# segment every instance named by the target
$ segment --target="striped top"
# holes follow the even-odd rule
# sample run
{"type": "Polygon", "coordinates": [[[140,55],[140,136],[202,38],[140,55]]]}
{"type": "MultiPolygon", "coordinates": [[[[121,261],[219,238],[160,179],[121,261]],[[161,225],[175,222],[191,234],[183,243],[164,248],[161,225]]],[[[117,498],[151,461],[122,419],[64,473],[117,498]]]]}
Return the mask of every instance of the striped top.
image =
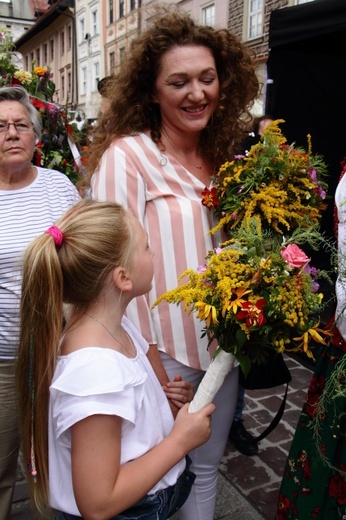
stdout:
{"type": "Polygon", "coordinates": [[[16,355],[19,338],[19,312],[21,285],[21,258],[24,250],[31,240],[42,233],[58,219],[79,197],[77,190],[65,175],[57,171],[37,167],[38,174],[33,183],[21,189],[13,190],[0,190],[0,359],[13,359],[16,355]]]}
{"type": "Polygon", "coordinates": [[[115,201],[130,209],[139,220],[148,234],[151,247],[154,252],[154,274],[153,287],[149,294],[138,298],[128,306],[127,315],[149,343],[156,343],[159,349],[185,365],[205,370],[209,367],[211,352],[207,352],[207,339],[201,339],[203,324],[192,315],[187,316],[182,305],[178,306],[162,302],[151,311],[150,308],[157,298],[166,291],[176,287],[178,276],[188,268],[195,269],[200,265],[204,265],[207,251],[218,246],[221,239],[220,233],[208,236],[208,232],[213,225],[211,212],[200,202],[205,185],[168,154],[164,156],[146,133],[135,136],[117,139],[102,156],[98,170],[92,176],[92,195],[95,199],[103,201],[115,201]]]}

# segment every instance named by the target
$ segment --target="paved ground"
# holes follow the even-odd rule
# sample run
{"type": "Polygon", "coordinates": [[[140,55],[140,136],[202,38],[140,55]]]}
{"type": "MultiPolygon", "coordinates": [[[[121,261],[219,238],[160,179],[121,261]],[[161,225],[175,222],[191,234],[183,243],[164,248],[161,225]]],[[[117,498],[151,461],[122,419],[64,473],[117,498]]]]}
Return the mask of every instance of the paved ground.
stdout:
{"type": "MultiPolygon", "coordinates": [[[[284,417],[276,429],[265,439],[260,444],[258,456],[248,457],[241,454],[235,449],[230,441],[227,446],[219,470],[219,483],[216,512],[214,520],[274,520],[278,493],[285,462],[302,406],[311,376],[311,368],[303,366],[299,358],[285,358],[291,371],[292,377],[284,417]]],[[[285,387],[278,387],[272,390],[262,391],[247,391],[245,404],[244,419],[246,427],[255,435],[260,434],[270,422],[279,407],[285,387]]],[[[26,499],[26,490],[25,483],[19,471],[18,481],[14,498],[12,520],[35,520],[26,499]]],[[[172,520],[177,520],[179,516],[175,515],[172,520]]]]}

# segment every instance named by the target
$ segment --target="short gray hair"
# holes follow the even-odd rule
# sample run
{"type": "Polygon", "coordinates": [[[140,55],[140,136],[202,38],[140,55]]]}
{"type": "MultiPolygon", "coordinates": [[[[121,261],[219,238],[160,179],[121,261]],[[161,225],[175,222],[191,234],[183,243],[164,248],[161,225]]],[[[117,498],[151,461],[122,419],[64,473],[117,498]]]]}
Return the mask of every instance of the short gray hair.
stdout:
{"type": "Polygon", "coordinates": [[[26,90],[20,86],[10,87],[0,87],[0,103],[3,101],[16,101],[22,104],[28,112],[30,121],[33,125],[34,132],[38,140],[41,138],[42,128],[42,121],[40,116],[38,112],[31,102],[28,94],[26,90]]]}

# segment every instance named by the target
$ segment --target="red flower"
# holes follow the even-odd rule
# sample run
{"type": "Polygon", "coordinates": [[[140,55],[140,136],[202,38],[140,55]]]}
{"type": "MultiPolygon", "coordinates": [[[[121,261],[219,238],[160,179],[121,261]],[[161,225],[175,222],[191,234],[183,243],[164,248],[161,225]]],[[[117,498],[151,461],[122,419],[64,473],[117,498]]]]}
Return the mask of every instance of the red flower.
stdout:
{"type": "Polygon", "coordinates": [[[297,515],[297,511],[295,503],[292,503],[289,498],[285,497],[284,495],[280,494],[278,499],[277,512],[276,520],[283,520],[287,518],[290,511],[294,514],[292,515],[297,515]]]}
{"type": "Polygon", "coordinates": [[[247,328],[261,326],[267,321],[263,313],[263,307],[267,305],[267,301],[263,298],[261,298],[255,303],[249,302],[249,301],[242,304],[242,310],[236,314],[236,318],[241,320],[242,319],[246,319],[246,324],[247,328]]]}
{"type": "Polygon", "coordinates": [[[315,375],[311,381],[305,405],[305,411],[308,416],[313,418],[316,414],[316,406],[320,398],[323,389],[325,384],[325,380],[324,376],[315,377],[315,375]]]}
{"type": "Polygon", "coordinates": [[[210,209],[214,207],[215,208],[217,208],[219,202],[217,196],[217,191],[215,187],[213,187],[210,191],[207,187],[203,190],[202,195],[202,204],[210,209]]]}
{"type": "Polygon", "coordinates": [[[17,85],[22,86],[22,84],[19,79],[18,79],[14,77],[12,77],[11,82],[11,86],[15,86],[17,85]]]}
{"type": "Polygon", "coordinates": [[[337,474],[330,478],[328,489],[329,493],[331,497],[335,498],[338,505],[345,505],[346,503],[346,482],[345,478],[342,477],[341,474],[337,474]]]}
{"type": "Polygon", "coordinates": [[[303,472],[304,479],[306,480],[310,480],[311,476],[311,474],[309,462],[307,454],[308,453],[304,450],[303,450],[299,453],[298,458],[298,462],[302,468],[303,472]]]}
{"type": "Polygon", "coordinates": [[[281,494],[280,495],[278,501],[278,509],[280,513],[287,513],[289,510],[291,505],[289,499],[281,494]]]}
{"type": "Polygon", "coordinates": [[[318,518],[320,514],[321,510],[321,508],[317,506],[315,506],[312,513],[311,514],[312,517],[314,518],[318,518]]]}

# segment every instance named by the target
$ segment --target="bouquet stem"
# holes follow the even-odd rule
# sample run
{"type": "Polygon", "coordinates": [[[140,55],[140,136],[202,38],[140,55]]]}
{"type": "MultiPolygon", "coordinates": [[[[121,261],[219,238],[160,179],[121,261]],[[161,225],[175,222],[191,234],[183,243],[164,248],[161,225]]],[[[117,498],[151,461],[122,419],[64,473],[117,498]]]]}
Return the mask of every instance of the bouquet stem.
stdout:
{"type": "Polygon", "coordinates": [[[221,387],[226,376],[230,370],[234,365],[235,357],[232,353],[228,353],[223,350],[221,350],[212,361],[203,378],[192,401],[190,403],[189,408],[189,412],[196,412],[206,405],[212,402],[217,392],[221,387]]]}

